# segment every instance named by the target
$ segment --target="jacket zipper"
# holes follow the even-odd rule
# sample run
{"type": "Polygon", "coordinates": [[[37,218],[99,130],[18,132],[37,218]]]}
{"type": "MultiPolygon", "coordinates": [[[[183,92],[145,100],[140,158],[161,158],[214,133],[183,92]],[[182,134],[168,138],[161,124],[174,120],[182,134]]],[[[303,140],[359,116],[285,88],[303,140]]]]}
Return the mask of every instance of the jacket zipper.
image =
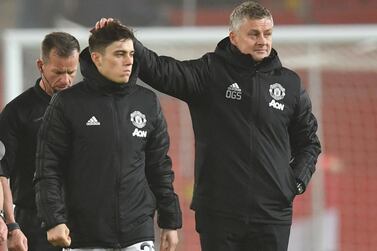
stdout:
{"type": "MultiPolygon", "coordinates": [[[[256,144],[252,142],[255,142],[255,136],[259,115],[259,102],[260,98],[259,89],[257,78],[258,71],[256,71],[252,74],[254,74],[251,79],[252,79],[251,94],[251,102],[250,123],[250,164],[251,168],[254,165],[255,161],[256,144]]],[[[251,210],[253,210],[255,206],[253,200],[250,201],[251,210]]],[[[254,191],[249,190],[248,193],[252,195],[254,191]]],[[[253,175],[251,173],[250,178],[252,179],[253,175]]],[[[251,220],[248,217],[248,221],[251,220]]],[[[249,182],[253,182],[252,180],[249,182]]]]}
{"type": "Polygon", "coordinates": [[[115,228],[118,235],[118,247],[121,248],[120,241],[121,237],[120,224],[119,220],[120,218],[120,205],[119,201],[120,181],[120,177],[121,167],[120,158],[121,154],[120,133],[118,124],[119,120],[119,115],[117,106],[116,101],[116,97],[112,96],[113,105],[114,123],[115,141],[115,145],[116,153],[115,157],[118,165],[118,169],[116,170],[116,174],[115,193],[116,191],[115,200],[115,228]]]}

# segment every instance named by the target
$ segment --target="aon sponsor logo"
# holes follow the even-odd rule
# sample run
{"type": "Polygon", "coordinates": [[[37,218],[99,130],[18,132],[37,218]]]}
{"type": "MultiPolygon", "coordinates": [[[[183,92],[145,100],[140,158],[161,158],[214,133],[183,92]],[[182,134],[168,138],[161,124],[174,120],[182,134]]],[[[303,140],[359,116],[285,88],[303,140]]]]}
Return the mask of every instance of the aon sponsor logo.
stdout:
{"type": "Polygon", "coordinates": [[[143,138],[147,137],[147,131],[143,131],[138,129],[139,128],[135,128],[135,129],[132,134],[132,136],[135,136],[143,138]]]}
{"type": "Polygon", "coordinates": [[[269,103],[269,107],[273,107],[273,108],[283,111],[284,109],[284,104],[282,104],[278,102],[277,103],[274,99],[269,103]]]}

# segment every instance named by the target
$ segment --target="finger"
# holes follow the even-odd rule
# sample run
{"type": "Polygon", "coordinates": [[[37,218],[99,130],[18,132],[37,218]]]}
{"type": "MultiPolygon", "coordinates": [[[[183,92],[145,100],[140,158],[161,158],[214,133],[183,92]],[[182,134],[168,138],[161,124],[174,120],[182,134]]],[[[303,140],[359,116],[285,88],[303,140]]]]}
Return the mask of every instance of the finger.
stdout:
{"type": "Polygon", "coordinates": [[[168,248],[168,251],[175,251],[177,245],[172,243],[171,242],[168,248]]]}
{"type": "Polygon", "coordinates": [[[50,244],[56,247],[57,246],[59,246],[59,242],[50,240],[50,242],[49,240],[50,244]]]}
{"type": "Polygon", "coordinates": [[[68,235],[64,236],[63,240],[64,244],[64,247],[66,247],[70,246],[71,242],[71,239],[69,235],[67,234],[68,235]]]}
{"type": "Polygon", "coordinates": [[[100,23],[100,28],[102,28],[106,25],[107,21],[107,19],[105,18],[101,18],[100,23]]]}
{"type": "Polygon", "coordinates": [[[64,239],[63,247],[67,247],[70,246],[71,242],[70,240],[66,239],[65,241],[64,239]]]}
{"type": "Polygon", "coordinates": [[[71,239],[69,235],[67,239],[68,241],[67,247],[68,246],[72,245],[71,244],[71,239]]]}
{"type": "Polygon", "coordinates": [[[162,239],[161,242],[160,246],[160,250],[163,251],[167,250],[168,246],[168,241],[167,243],[166,239],[162,239]]]}
{"type": "Polygon", "coordinates": [[[164,245],[162,241],[160,244],[160,251],[164,251],[164,245]]]}
{"type": "Polygon", "coordinates": [[[174,249],[172,243],[167,241],[166,244],[165,250],[168,251],[174,251],[174,249]]]}
{"type": "Polygon", "coordinates": [[[53,244],[51,245],[58,247],[65,247],[69,245],[70,244],[69,241],[64,238],[65,239],[60,239],[50,243],[53,244]]]}
{"type": "Polygon", "coordinates": [[[23,251],[27,251],[28,249],[27,241],[23,241],[21,244],[20,249],[18,250],[23,251]]]}
{"type": "Polygon", "coordinates": [[[27,251],[28,249],[28,244],[26,238],[23,243],[24,244],[24,248],[23,251],[27,251]]]}

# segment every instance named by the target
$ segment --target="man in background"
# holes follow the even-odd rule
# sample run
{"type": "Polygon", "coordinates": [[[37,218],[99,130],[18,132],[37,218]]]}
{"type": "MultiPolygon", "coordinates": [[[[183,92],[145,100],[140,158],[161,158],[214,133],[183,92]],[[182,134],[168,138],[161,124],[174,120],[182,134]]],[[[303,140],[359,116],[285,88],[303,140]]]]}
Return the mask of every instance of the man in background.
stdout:
{"type": "Polygon", "coordinates": [[[61,249],[53,246],[47,242],[46,234],[41,227],[41,221],[37,216],[33,183],[35,168],[35,158],[37,139],[37,133],[42,122],[45,111],[53,94],[71,86],[77,71],[80,48],[79,43],[76,38],[66,32],[54,32],[46,35],[41,45],[41,56],[36,62],[37,68],[41,75],[34,85],[7,104],[0,115],[0,137],[6,148],[6,154],[1,161],[4,175],[1,180],[4,191],[4,208],[9,235],[8,240],[8,248],[12,251],[56,251],[61,249]],[[14,212],[12,204],[15,204],[14,212]],[[10,186],[8,180],[10,178],[10,186]]]}
{"type": "MultiPolygon", "coordinates": [[[[6,223],[5,216],[3,208],[4,202],[4,198],[3,189],[1,185],[0,186],[0,232],[0,251],[7,251],[7,236],[8,232],[6,223]]],[[[4,144],[0,141],[0,162],[3,157],[5,153],[5,148],[4,144]]],[[[1,162],[0,165],[0,176],[4,175],[3,174],[3,171],[1,167],[1,162]]]]}

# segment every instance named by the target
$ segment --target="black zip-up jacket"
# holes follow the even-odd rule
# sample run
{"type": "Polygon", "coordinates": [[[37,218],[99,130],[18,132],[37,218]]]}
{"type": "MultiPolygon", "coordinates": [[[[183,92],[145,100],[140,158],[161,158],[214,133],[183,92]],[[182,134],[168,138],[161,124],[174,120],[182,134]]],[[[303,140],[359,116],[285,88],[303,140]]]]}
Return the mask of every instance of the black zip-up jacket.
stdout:
{"type": "Polygon", "coordinates": [[[298,192],[296,184],[301,181],[305,188],[315,170],[315,166],[320,150],[320,144],[316,135],[317,123],[311,111],[311,103],[308,95],[301,85],[300,77],[294,72],[282,66],[276,51],[272,50],[271,55],[257,64],[250,56],[243,54],[231,44],[229,38],[224,38],[218,45],[215,51],[195,60],[179,61],[170,57],[160,56],[149,50],[136,40],[135,50],[137,58],[141,60],[139,77],[153,88],[187,102],[191,114],[195,139],[195,179],[192,209],[207,211],[252,222],[284,224],[290,224],[292,216],[292,201],[298,192]]]}
{"type": "Polygon", "coordinates": [[[134,62],[132,75],[128,83],[122,85],[109,81],[98,72],[91,60],[88,48],[80,54],[80,65],[84,80],[74,86],[55,95],[47,109],[39,134],[37,149],[37,167],[35,179],[36,198],[38,211],[44,221],[46,230],[64,222],[71,231],[72,248],[97,247],[122,248],[144,240],[153,240],[153,216],[156,209],[158,210],[158,224],[162,229],[176,229],[181,227],[181,213],[177,196],[174,192],[172,183],[174,176],[171,167],[171,160],[168,156],[169,139],[165,120],[157,96],[151,91],[136,84],[137,74],[137,64],[134,62]],[[63,183],[65,190],[64,199],[61,192],[63,183]]]}
{"type": "Polygon", "coordinates": [[[23,208],[34,210],[36,209],[35,200],[35,195],[33,187],[33,180],[35,169],[35,157],[37,141],[37,135],[43,116],[51,98],[39,85],[40,79],[38,79],[33,87],[30,88],[18,96],[6,105],[0,116],[0,139],[4,144],[6,149],[6,153],[4,157],[1,161],[1,165],[4,171],[3,175],[9,178],[13,197],[13,201],[16,206],[23,208]]]}

